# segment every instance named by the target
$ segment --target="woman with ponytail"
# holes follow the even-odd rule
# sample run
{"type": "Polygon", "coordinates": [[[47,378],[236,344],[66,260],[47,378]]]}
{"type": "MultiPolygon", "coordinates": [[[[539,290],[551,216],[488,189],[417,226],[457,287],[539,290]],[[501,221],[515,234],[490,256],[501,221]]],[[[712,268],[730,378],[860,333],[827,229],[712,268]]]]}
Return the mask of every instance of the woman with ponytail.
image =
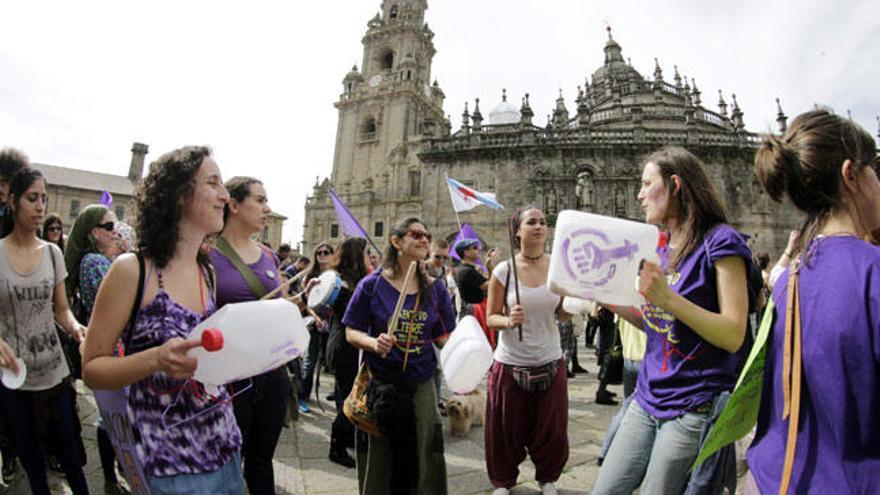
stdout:
{"type": "Polygon", "coordinates": [[[384,433],[383,437],[370,436],[366,447],[360,442],[362,435],[356,437],[359,492],[363,495],[393,494],[445,495],[447,491],[445,460],[443,450],[443,436],[433,379],[437,362],[432,343],[442,346],[446,341],[448,332],[454,330],[455,318],[448,293],[443,283],[428,276],[422,264],[429,251],[432,236],[418,218],[408,218],[392,227],[382,267],[360,280],[351,298],[342,321],[345,326],[348,343],[364,351],[363,358],[373,375],[367,393],[371,406],[371,412],[384,433]],[[402,309],[388,334],[389,322],[401,293],[405,294],[402,309]],[[404,286],[408,269],[413,262],[417,264],[415,276],[404,286]]]}
{"type": "Polygon", "coordinates": [[[517,210],[512,221],[514,243],[519,250],[512,259],[498,264],[493,271],[488,290],[488,326],[499,331],[498,343],[487,381],[487,401],[485,426],[486,464],[490,480],[495,487],[494,495],[506,495],[516,483],[519,472],[518,467],[528,453],[536,468],[535,476],[544,495],[556,494],[555,485],[568,459],[568,401],[566,367],[562,355],[559,330],[555,320],[568,320],[569,316],[561,308],[561,297],[547,290],[550,257],[543,252],[547,234],[547,225],[543,212],[535,207],[528,206],[517,210]]]}
{"type": "Polygon", "coordinates": [[[821,109],[799,115],[782,136],[767,136],[756,155],[755,168],[758,177],[771,199],[779,202],[787,198],[804,216],[788,268],[778,280],[772,293],[772,327],[768,338],[761,404],[755,438],[747,456],[752,478],[747,480],[746,492],[770,494],[805,493],[880,493],[880,297],[880,250],[863,240],[880,227],[880,184],[877,173],[877,149],[871,136],[852,121],[821,109]]]}

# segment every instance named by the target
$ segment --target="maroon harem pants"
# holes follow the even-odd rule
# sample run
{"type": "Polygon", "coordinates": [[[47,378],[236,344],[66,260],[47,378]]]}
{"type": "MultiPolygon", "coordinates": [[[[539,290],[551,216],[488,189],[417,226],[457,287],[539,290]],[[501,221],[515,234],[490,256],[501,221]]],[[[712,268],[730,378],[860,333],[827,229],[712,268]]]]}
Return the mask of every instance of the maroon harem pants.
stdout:
{"type": "Polygon", "coordinates": [[[484,430],[485,434],[486,460],[489,479],[495,487],[512,488],[516,483],[519,472],[518,466],[528,453],[536,467],[536,480],[540,483],[555,482],[559,477],[569,457],[569,446],[567,433],[568,413],[567,379],[564,361],[560,360],[556,376],[550,388],[542,392],[527,392],[516,384],[511,374],[502,363],[495,361],[490,369],[487,386],[488,397],[484,430]]]}

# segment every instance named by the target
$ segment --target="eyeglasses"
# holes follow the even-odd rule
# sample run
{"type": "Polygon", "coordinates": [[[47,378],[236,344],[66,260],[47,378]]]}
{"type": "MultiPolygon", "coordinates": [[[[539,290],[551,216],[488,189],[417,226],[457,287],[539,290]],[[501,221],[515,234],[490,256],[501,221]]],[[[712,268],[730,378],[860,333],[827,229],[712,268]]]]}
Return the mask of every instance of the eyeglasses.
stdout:
{"type": "Polygon", "coordinates": [[[317,251],[316,254],[318,256],[327,256],[332,254],[332,252],[327,250],[320,250],[322,251],[317,251]]]}
{"type": "Polygon", "coordinates": [[[115,226],[114,222],[110,221],[111,222],[107,222],[96,225],[96,227],[103,229],[111,233],[114,229],[114,225],[115,226]]]}
{"type": "Polygon", "coordinates": [[[429,243],[432,239],[432,235],[428,232],[412,230],[408,230],[405,234],[411,236],[414,240],[419,241],[426,238],[429,243]]]}
{"type": "Polygon", "coordinates": [[[62,227],[58,226],[52,226],[47,229],[47,232],[62,232],[62,227]]]}

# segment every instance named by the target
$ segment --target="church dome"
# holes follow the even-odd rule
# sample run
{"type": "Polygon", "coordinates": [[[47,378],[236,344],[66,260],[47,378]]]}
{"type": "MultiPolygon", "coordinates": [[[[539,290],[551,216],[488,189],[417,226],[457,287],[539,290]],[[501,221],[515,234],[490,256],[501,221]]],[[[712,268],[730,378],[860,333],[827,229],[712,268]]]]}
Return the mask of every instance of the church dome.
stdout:
{"type": "Polygon", "coordinates": [[[519,109],[515,106],[507,101],[506,94],[506,90],[503,90],[502,101],[491,110],[489,114],[489,125],[506,125],[519,123],[521,119],[521,115],[519,109]]]}

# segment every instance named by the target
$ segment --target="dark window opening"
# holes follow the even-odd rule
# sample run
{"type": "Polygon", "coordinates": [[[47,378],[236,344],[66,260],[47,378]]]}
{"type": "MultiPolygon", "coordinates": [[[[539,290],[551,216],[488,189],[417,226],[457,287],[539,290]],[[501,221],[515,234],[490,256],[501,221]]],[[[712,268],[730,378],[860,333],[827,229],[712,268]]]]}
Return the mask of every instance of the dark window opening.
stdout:
{"type": "Polygon", "coordinates": [[[337,224],[331,224],[330,231],[330,237],[333,238],[337,238],[339,234],[339,225],[337,224]]]}
{"type": "Polygon", "coordinates": [[[124,211],[125,213],[124,207],[118,205],[115,209],[115,214],[117,218],[118,221],[123,221],[124,219],[124,211]]]}
{"type": "Polygon", "coordinates": [[[393,5],[389,11],[389,15],[390,19],[396,19],[398,16],[398,7],[397,5],[393,5]]]}
{"type": "Polygon", "coordinates": [[[374,229],[374,236],[377,237],[382,237],[384,234],[384,223],[380,221],[381,222],[375,222],[374,229]]]}
{"type": "Polygon", "coordinates": [[[411,71],[408,70],[407,73],[406,79],[409,80],[411,80],[411,71]]]}
{"type": "Polygon", "coordinates": [[[70,218],[75,218],[79,215],[80,209],[80,201],[78,200],[71,200],[70,207],[70,218]]]}
{"type": "Polygon", "coordinates": [[[389,50],[381,57],[381,68],[386,70],[390,70],[393,68],[394,56],[393,51],[389,50]]]}
{"type": "Polygon", "coordinates": [[[364,123],[362,130],[362,140],[371,140],[375,139],[376,135],[377,127],[375,118],[369,117],[364,123]]]}
{"type": "Polygon", "coordinates": [[[410,171],[409,175],[410,183],[410,196],[420,196],[420,184],[421,176],[420,171],[410,171]]]}

